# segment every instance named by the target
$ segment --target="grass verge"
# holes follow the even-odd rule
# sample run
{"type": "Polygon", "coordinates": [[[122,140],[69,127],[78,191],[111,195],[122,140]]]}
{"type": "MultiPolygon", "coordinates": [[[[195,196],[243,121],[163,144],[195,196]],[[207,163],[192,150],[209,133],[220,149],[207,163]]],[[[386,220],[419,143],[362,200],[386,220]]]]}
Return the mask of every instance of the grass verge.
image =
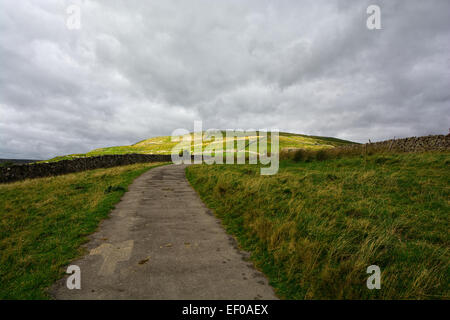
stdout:
{"type": "Polygon", "coordinates": [[[100,221],[106,217],[120,199],[134,179],[146,171],[162,164],[147,163],[87,171],[53,177],[36,179],[0,185],[0,299],[48,299],[46,288],[63,275],[63,267],[72,260],[84,254],[81,245],[87,241],[87,236],[95,231],[100,221]]]}
{"type": "Polygon", "coordinates": [[[271,176],[259,176],[259,167],[250,165],[195,165],[187,168],[187,178],[209,207],[214,210],[228,231],[236,237],[243,248],[251,252],[253,261],[267,276],[281,298],[296,299],[450,299],[450,236],[449,205],[450,153],[430,153],[375,155],[305,162],[281,161],[279,174],[271,176]],[[381,269],[381,290],[369,290],[365,284],[369,275],[365,271],[369,265],[378,265],[381,269]]]}

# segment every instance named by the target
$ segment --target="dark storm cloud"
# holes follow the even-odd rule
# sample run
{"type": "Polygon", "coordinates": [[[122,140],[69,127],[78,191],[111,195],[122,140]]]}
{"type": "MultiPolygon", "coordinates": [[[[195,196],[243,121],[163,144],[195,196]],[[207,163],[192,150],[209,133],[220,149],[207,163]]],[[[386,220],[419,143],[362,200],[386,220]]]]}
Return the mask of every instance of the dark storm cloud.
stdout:
{"type": "Polygon", "coordinates": [[[200,1],[18,1],[0,0],[0,65],[0,157],[45,158],[60,154],[84,152],[96,147],[129,144],[147,137],[170,134],[176,128],[192,129],[194,119],[203,120],[205,128],[278,128],[283,131],[332,136],[359,141],[447,132],[450,118],[450,24],[448,17],[450,2],[446,1],[200,1]],[[366,9],[371,3],[381,6],[382,30],[366,29],[366,9]],[[72,3],[81,7],[81,30],[68,30],[66,9],[72,3]]]}

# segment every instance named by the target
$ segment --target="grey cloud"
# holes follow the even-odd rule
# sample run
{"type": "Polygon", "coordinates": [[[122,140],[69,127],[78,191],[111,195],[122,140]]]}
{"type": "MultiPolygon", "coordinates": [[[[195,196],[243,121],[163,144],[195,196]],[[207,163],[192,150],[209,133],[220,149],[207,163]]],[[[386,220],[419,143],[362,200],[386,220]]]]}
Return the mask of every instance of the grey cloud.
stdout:
{"type": "Polygon", "coordinates": [[[383,29],[372,31],[366,29],[366,7],[374,1],[260,1],[252,0],[210,1],[204,0],[182,1],[102,1],[84,0],[64,1],[0,0],[0,65],[0,157],[46,158],[62,154],[84,152],[97,147],[128,144],[156,135],[168,135],[176,128],[192,129],[194,120],[204,120],[204,128],[278,128],[283,131],[332,136],[363,142],[403,136],[446,133],[450,119],[450,22],[447,17],[450,7],[449,1],[375,1],[381,8],[383,29]],[[65,26],[67,6],[73,3],[81,6],[82,30],[70,31],[65,26]]]}

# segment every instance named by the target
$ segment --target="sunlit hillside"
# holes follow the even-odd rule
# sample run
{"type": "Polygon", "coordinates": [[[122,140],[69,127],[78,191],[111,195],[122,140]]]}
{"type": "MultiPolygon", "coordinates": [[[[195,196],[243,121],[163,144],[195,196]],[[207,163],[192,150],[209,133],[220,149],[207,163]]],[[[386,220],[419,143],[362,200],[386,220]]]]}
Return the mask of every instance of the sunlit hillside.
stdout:
{"type": "MultiPolygon", "coordinates": [[[[82,157],[117,154],[141,153],[142,154],[171,154],[171,151],[180,141],[172,141],[172,136],[161,136],[144,140],[128,146],[118,146],[101,148],[93,150],[84,154],[74,154],[53,158],[52,161],[82,157]]],[[[279,137],[279,149],[301,148],[310,149],[332,148],[337,146],[354,143],[352,142],[330,137],[309,136],[307,135],[280,132],[279,137]]],[[[213,148],[212,144],[217,144],[214,147],[216,152],[225,148],[227,140],[225,132],[223,130],[224,136],[222,143],[224,147],[220,148],[220,142],[215,141],[214,138],[207,141],[202,141],[202,151],[207,147],[213,148]]],[[[247,152],[249,149],[249,137],[244,138],[234,138],[234,140],[245,140],[244,148],[247,152]]],[[[191,153],[195,155],[195,143],[191,132],[192,143],[191,148],[191,153]]],[[[270,134],[267,143],[269,151],[271,144],[270,134]]],[[[232,150],[235,152],[244,151],[237,149],[240,146],[236,143],[236,149],[232,150]]],[[[259,131],[256,137],[261,138],[259,131]]],[[[197,150],[199,149],[197,145],[197,150]]]]}

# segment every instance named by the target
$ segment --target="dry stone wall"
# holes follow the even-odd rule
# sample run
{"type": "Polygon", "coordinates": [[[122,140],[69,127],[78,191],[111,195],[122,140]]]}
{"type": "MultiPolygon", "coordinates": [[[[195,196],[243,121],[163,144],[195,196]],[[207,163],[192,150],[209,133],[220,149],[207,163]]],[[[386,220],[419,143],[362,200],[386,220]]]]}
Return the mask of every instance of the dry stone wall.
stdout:
{"type": "Polygon", "coordinates": [[[372,142],[364,144],[353,145],[338,147],[344,149],[354,149],[364,151],[364,150],[376,152],[380,151],[403,152],[413,152],[436,151],[446,151],[450,150],[450,134],[448,135],[434,135],[417,137],[413,137],[398,139],[394,139],[377,142],[372,143],[372,142]]]}
{"type": "Polygon", "coordinates": [[[155,162],[167,162],[171,161],[171,155],[129,154],[123,155],[107,155],[101,156],[80,158],[69,160],[64,160],[56,162],[27,164],[23,165],[12,165],[14,166],[0,168],[0,183],[10,182],[33,178],[52,176],[83,171],[88,170],[126,165],[138,163],[155,162]]]}

